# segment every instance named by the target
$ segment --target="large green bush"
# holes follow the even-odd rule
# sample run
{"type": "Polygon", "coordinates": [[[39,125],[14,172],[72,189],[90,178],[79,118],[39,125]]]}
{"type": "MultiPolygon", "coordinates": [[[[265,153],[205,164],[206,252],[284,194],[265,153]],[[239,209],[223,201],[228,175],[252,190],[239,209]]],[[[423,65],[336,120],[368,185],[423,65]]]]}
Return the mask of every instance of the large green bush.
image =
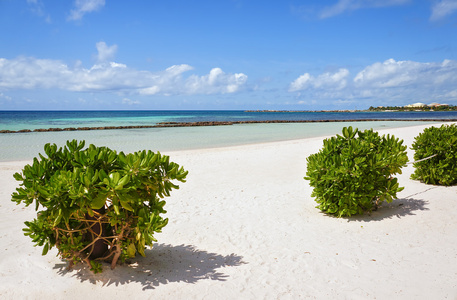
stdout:
{"type": "Polygon", "coordinates": [[[370,212],[378,206],[383,201],[391,202],[396,197],[396,193],[402,190],[393,174],[399,173],[408,160],[406,152],[407,147],[402,145],[403,141],[389,135],[380,137],[378,133],[371,130],[360,131],[345,127],[342,132],[343,134],[323,141],[324,146],[318,153],[310,155],[307,159],[307,170],[305,179],[310,181],[310,186],[314,188],[311,197],[316,197],[315,201],[320,205],[316,206],[325,213],[334,214],[341,217],[370,212]]]}
{"type": "Polygon", "coordinates": [[[101,271],[100,261],[109,261],[113,269],[117,262],[135,256],[137,252],[144,256],[145,245],[151,246],[155,239],[152,233],[161,231],[168,221],[161,216],[165,211],[163,198],[170,195],[170,190],[178,188],[171,180],[184,182],[187,172],[175,163],[169,161],[169,157],[149,151],[142,151],[129,154],[119,153],[108,148],[91,145],[83,150],[85,142],[67,141],[67,146],[58,149],[57,145],[46,144],[44,148],[47,157],[39,154],[40,159],[34,157],[33,164],[25,166],[22,172],[14,175],[15,179],[21,182],[20,186],[12,196],[12,200],[18,204],[22,203],[28,206],[34,202],[38,212],[35,220],[26,222],[25,235],[30,236],[35,244],[43,247],[43,256],[55,245],[60,257],[69,261],[71,265],[83,261],[87,262],[95,272],[101,271]]]}
{"type": "Polygon", "coordinates": [[[415,150],[414,159],[416,161],[413,165],[416,169],[410,178],[419,180],[425,183],[449,186],[457,183],[457,126],[453,124],[451,125],[443,125],[440,127],[431,127],[427,128],[415,138],[412,149],[415,150]]]}

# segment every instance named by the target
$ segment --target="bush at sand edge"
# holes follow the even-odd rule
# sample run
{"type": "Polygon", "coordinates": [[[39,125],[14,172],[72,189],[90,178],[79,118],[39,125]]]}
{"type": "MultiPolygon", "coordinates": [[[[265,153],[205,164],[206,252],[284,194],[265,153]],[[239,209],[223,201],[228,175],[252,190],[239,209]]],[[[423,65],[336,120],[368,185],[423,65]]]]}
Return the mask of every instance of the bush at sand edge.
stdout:
{"type": "Polygon", "coordinates": [[[411,148],[415,150],[414,159],[416,161],[413,165],[415,170],[411,177],[412,179],[419,180],[425,183],[449,186],[457,183],[457,126],[454,124],[450,125],[443,125],[440,127],[433,127],[425,128],[423,132],[416,136],[411,148]]]}
{"type": "Polygon", "coordinates": [[[25,235],[30,236],[35,244],[43,247],[43,256],[55,245],[60,257],[69,261],[70,265],[83,261],[87,262],[95,273],[101,271],[100,261],[109,261],[113,269],[117,262],[135,256],[137,252],[144,256],[145,245],[153,246],[153,232],[159,232],[169,221],[159,215],[165,212],[163,198],[170,195],[171,190],[179,187],[170,180],[184,181],[188,171],[169,161],[169,157],[149,151],[142,151],[129,154],[119,153],[108,148],[91,145],[83,150],[85,142],[67,141],[67,147],[57,149],[57,145],[45,144],[46,157],[40,154],[40,159],[34,158],[32,165],[26,165],[21,173],[16,173],[14,177],[21,185],[12,196],[12,201],[28,205],[35,203],[38,212],[35,220],[26,222],[25,235]]]}
{"type": "Polygon", "coordinates": [[[327,213],[343,217],[370,212],[375,209],[383,201],[391,202],[396,197],[396,193],[403,189],[392,175],[397,173],[401,174],[401,169],[408,160],[406,151],[407,147],[402,145],[403,141],[389,135],[380,137],[378,133],[371,130],[360,131],[351,127],[344,127],[342,135],[323,140],[324,146],[318,153],[310,155],[307,159],[307,170],[305,179],[310,181],[310,186],[314,188],[311,196],[316,197],[315,201],[319,203],[318,208],[327,213]]]}

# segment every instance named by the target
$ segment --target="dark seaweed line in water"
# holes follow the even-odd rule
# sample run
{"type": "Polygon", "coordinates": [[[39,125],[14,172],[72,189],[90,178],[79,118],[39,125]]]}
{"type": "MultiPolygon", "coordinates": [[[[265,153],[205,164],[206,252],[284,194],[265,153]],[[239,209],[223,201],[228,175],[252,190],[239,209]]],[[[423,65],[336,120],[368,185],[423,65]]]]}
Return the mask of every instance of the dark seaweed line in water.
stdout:
{"type": "Polygon", "coordinates": [[[119,126],[88,127],[79,127],[59,128],[37,129],[32,130],[26,129],[14,131],[15,130],[0,130],[0,133],[19,133],[42,132],[76,131],[103,130],[137,129],[158,128],[181,127],[208,126],[221,126],[243,124],[279,123],[315,123],[338,122],[369,122],[392,121],[406,121],[429,122],[456,122],[457,119],[359,119],[337,120],[330,119],[332,120],[275,120],[253,121],[215,121],[193,122],[163,122],[152,125],[119,126]]]}

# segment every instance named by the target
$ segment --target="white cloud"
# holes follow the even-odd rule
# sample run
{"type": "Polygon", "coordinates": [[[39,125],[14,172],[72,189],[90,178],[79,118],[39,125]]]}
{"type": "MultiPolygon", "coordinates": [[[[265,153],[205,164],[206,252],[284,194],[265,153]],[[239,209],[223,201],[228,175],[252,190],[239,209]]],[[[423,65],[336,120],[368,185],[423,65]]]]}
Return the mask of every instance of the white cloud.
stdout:
{"type": "Polygon", "coordinates": [[[77,62],[72,68],[59,60],[41,59],[30,57],[20,57],[13,59],[0,58],[0,90],[57,89],[82,92],[95,91],[101,91],[105,92],[118,91],[129,93],[147,95],[161,94],[166,95],[233,93],[238,91],[246,84],[247,76],[241,73],[233,74],[228,74],[217,68],[212,69],[209,74],[201,76],[193,75],[184,78],[184,73],[193,70],[193,67],[186,64],[172,66],[162,71],[155,72],[133,69],[124,64],[105,61],[114,55],[115,48],[107,46],[103,43],[96,43],[99,50],[99,62],[90,68],[84,68],[81,62],[77,62]]]}
{"type": "Polygon", "coordinates": [[[175,94],[182,94],[183,84],[182,74],[193,69],[194,68],[186,64],[182,64],[180,65],[174,65],[170,67],[163,71],[155,73],[149,84],[145,87],[139,90],[139,93],[143,95],[153,95],[157,94],[162,93],[166,95],[175,94]]]}
{"type": "Polygon", "coordinates": [[[409,61],[400,61],[398,62],[392,59],[389,59],[382,63],[378,62],[367,67],[356,75],[354,79],[355,84],[377,87],[392,87],[409,84],[415,80],[415,75],[412,71],[420,67],[420,63],[409,61]]]}
{"type": "Polygon", "coordinates": [[[79,20],[87,13],[94,12],[92,11],[97,11],[104,7],[105,3],[105,0],[75,0],[74,4],[75,8],[71,10],[68,20],[79,20]]]}
{"type": "Polygon", "coordinates": [[[289,91],[291,91],[292,92],[301,90],[306,89],[312,79],[311,80],[311,76],[309,73],[305,73],[299,77],[294,81],[290,84],[289,91]]]}
{"type": "Polygon", "coordinates": [[[290,84],[289,91],[293,92],[296,91],[305,90],[309,88],[317,89],[330,88],[338,90],[342,89],[346,86],[347,82],[346,78],[347,78],[350,72],[346,69],[342,68],[337,71],[338,72],[332,73],[327,72],[316,77],[312,76],[308,73],[303,74],[290,84]]]}
{"type": "Polygon", "coordinates": [[[139,92],[142,95],[153,95],[158,94],[161,90],[159,86],[158,85],[154,85],[149,87],[140,89],[139,92]]]}
{"type": "Polygon", "coordinates": [[[441,0],[443,1],[436,2],[432,7],[432,13],[430,19],[430,20],[435,21],[445,18],[447,16],[452,14],[457,11],[457,0],[441,0]]]}
{"type": "Polygon", "coordinates": [[[416,86],[422,88],[429,86],[445,86],[451,84],[457,84],[457,61],[445,60],[441,63],[425,63],[410,61],[396,61],[392,58],[381,63],[377,62],[367,67],[356,75],[354,81],[358,86],[363,87],[386,88],[408,86],[416,86]]]}
{"type": "Polygon", "coordinates": [[[164,71],[159,73],[154,85],[148,87],[140,90],[140,93],[146,95],[152,95],[160,93],[168,94],[218,94],[233,93],[239,91],[245,84],[247,80],[247,76],[243,73],[227,74],[219,68],[214,68],[206,75],[201,76],[195,75],[191,75],[185,79],[182,78],[182,74],[193,69],[190,65],[176,65],[168,68],[164,71]]]}
{"type": "Polygon", "coordinates": [[[17,89],[29,89],[38,87],[45,88],[61,84],[60,76],[64,78],[68,76],[69,71],[67,66],[59,61],[42,59],[38,59],[27,57],[21,57],[11,60],[0,58],[0,88],[17,89]]]}
{"type": "Polygon", "coordinates": [[[108,47],[105,42],[99,42],[95,44],[98,51],[97,58],[97,59],[99,62],[103,62],[108,61],[114,59],[115,55],[117,51],[117,45],[113,45],[108,47]]]}
{"type": "Polygon", "coordinates": [[[401,5],[408,3],[411,0],[339,0],[335,5],[325,7],[321,12],[320,15],[321,18],[327,18],[335,16],[341,14],[345,12],[364,8],[379,7],[383,7],[401,5]]]}
{"type": "Polygon", "coordinates": [[[457,60],[445,60],[441,62],[431,62],[397,61],[393,59],[389,59],[383,62],[377,62],[365,67],[351,79],[348,70],[342,69],[335,73],[325,73],[314,77],[307,73],[300,76],[290,84],[289,91],[296,92],[300,100],[318,100],[322,105],[326,100],[339,105],[359,102],[370,101],[377,105],[382,105],[388,102],[392,105],[402,105],[411,102],[432,102],[451,103],[457,101],[457,60]]]}
{"type": "Polygon", "coordinates": [[[141,102],[137,100],[132,100],[128,98],[123,98],[122,100],[122,104],[131,105],[136,105],[141,104],[141,102]]]}
{"type": "Polygon", "coordinates": [[[231,74],[227,74],[223,72],[220,68],[213,68],[208,75],[201,76],[193,75],[189,77],[186,81],[186,90],[191,93],[203,93],[207,94],[222,93],[232,93],[236,92],[245,84],[247,80],[247,76],[241,73],[231,74]]]}

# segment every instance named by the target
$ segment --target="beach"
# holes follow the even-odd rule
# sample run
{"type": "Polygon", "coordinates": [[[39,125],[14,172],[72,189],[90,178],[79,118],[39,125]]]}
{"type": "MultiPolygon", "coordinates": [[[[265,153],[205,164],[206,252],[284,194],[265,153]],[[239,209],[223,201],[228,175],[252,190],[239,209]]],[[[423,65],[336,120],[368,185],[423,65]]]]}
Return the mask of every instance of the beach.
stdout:
{"type": "MultiPolygon", "coordinates": [[[[24,221],[31,220],[37,215],[33,206],[28,207],[18,206],[9,199],[18,185],[12,176],[31,161],[0,161],[0,176],[2,183],[0,190],[0,244],[3,254],[0,259],[0,298],[5,299],[81,299],[90,297],[100,299],[387,299],[457,299],[457,211],[453,210],[457,197],[457,186],[447,187],[428,185],[410,179],[414,167],[409,163],[398,176],[400,185],[406,187],[391,204],[385,203],[374,213],[350,218],[337,218],[323,214],[317,209],[308,183],[304,178],[306,171],[306,157],[320,150],[324,136],[302,139],[215,148],[162,152],[189,171],[186,183],[181,183],[179,190],[173,191],[165,207],[169,223],[160,234],[154,236],[159,240],[152,249],[146,250],[146,257],[138,257],[111,270],[106,263],[102,274],[92,274],[84,264],[67,271],[67,263],[59,259],[55,248],[42,257],[40,247],[34,247],[30,238],[23,235],[24,221]]],[[[377,130],[382,134],[390,134],[402,139],[408,147],[408,158],[413,161],[413,151],[409,149],[417,135],[432,124],[377,130]]]]}

